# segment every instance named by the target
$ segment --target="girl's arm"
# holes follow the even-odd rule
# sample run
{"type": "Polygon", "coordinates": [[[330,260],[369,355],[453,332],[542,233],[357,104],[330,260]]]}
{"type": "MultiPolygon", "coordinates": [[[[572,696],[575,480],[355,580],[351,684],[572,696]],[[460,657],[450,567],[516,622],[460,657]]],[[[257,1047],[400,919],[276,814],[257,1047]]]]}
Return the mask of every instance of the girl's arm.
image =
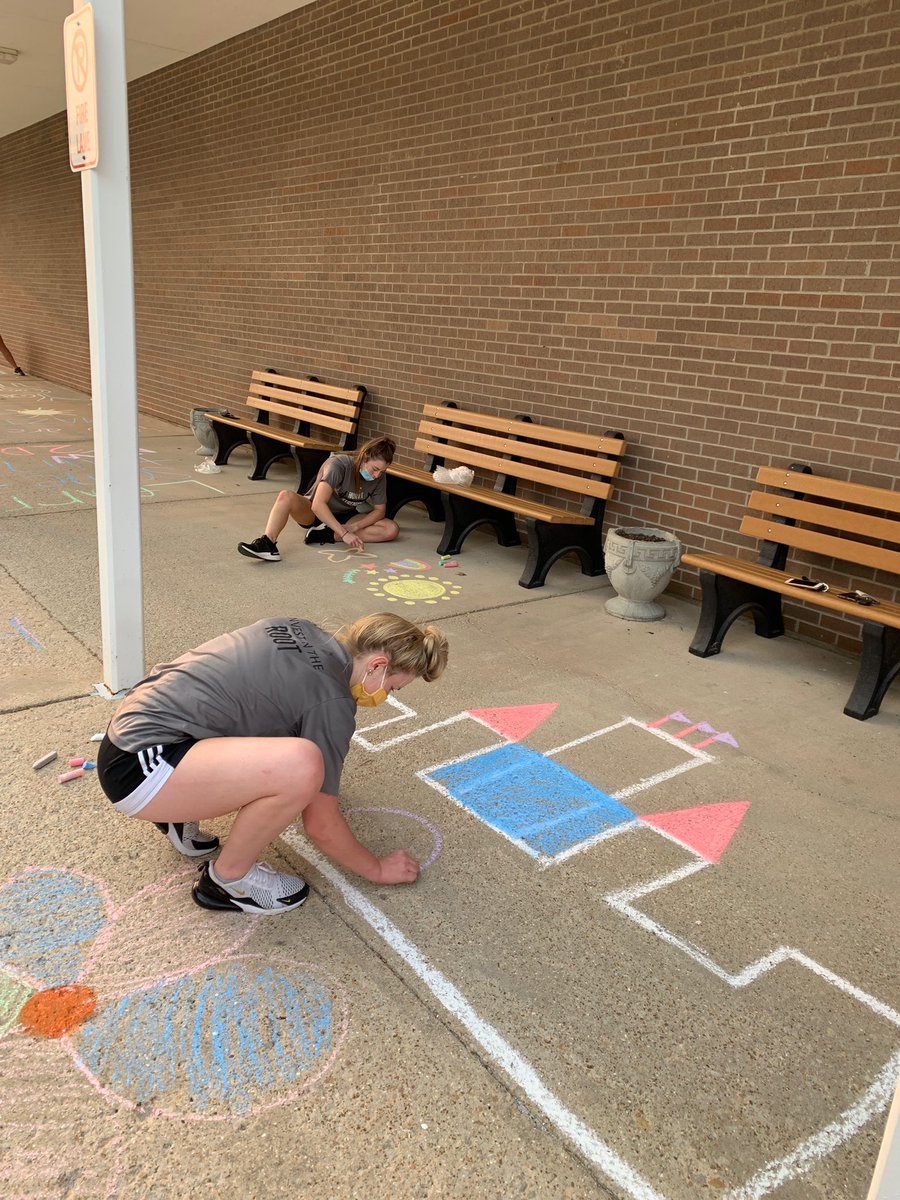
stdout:
{"type": "Polygon", "coordinates": [[[378,858],[357,840],[340,811],[338,797],[320,792],[303,810],[302,817],[306,834],[322,852],[339,865],[348,869],[377,884],[413,883],[419,874],[419,864],[403,850],[396,850],[382,858],[378,858]]]}

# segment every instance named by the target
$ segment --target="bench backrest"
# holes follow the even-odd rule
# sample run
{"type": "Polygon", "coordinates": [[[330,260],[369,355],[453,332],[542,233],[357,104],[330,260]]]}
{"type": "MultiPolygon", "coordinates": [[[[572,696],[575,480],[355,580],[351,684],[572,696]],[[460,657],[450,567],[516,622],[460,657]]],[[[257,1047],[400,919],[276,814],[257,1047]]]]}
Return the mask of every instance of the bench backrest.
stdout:
{"type": "Polygon", "coordinates": [[[508,481],[523,480],[595,499],[607,499],[625,451],[625,442],[620,434],[588,434],[541,424],[524,417],[502,417],[468,411],[449,405],[425,404],[415,443],[415,448],[432,456],[429,472],[448,459],[478,470],[501,473],[494,488],[499,491],[511,491],[508,481]]]}
{"type": "Polygon", "coordinates": [[[267,423],[270,414],[289,418],[296,423],[292,432],[309,436],[311,425],[331,431],[331,441],[337,434],[337,444],[343,449],[352,449],[355,444],[361,408],[366,395],[365,386],[342,387],[323,383],[314,378],[293,378],[271,370],[252,372],[247,406],[258,412],[263,423],[267,423]]]}
{"type": "Polygon", "coordinates": [[[777,551],[788,546],[823,556],[900,574],[900,493],[811,474],[807,468],[794,464],[786,469],[764,467],[757,472],[756,483],[777,491],[752,490],[748,503],[751,513],[761,513],[765,516],[746,515],[741,524],[741,532],[766,541],[759,562],[782,568],[787,550],[777,551]]]}

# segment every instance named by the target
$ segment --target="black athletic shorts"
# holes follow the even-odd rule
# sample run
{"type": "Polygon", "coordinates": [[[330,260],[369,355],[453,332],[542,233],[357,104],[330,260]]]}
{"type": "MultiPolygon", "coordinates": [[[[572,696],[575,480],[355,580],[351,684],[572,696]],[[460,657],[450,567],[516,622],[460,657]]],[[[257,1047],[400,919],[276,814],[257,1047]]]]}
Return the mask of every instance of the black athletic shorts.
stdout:
{"type": "Polygon", "coordinates": [[[122,750],[115,746],[107,734],[100,746],[97,759],[98,778],[102,788],[117,810],[127,815],[135,815],[151,801],[170,777],[175,768],[196,741],[190,738],[167,745],[152,745],[134,753],[122,750]]]}

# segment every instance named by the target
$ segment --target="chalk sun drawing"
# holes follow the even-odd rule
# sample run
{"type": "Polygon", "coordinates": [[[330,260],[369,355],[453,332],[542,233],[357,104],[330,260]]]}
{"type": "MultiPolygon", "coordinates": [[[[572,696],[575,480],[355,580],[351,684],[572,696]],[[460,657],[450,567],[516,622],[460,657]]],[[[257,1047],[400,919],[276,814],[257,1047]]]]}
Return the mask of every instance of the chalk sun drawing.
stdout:
{"type": "Polygon", "coordinates": [[[213,920],[193,906],[186,889],[193,870],[181,870],[116,905],[102,880],[76,871],[35,867],[0,884],[0,1041],[16,1087],[0,1091],[0,1124],[14,1119],[29,1081],[55,1076],[68,1062],[108,1104],[159,1117],[218,1121],[255,1114],[293,1101],[331,1069],[343,1043],[348,1023],[347,1003],[340,986],[315,964],[236,953],[244,948],[260,919],[217,914],[213,920]]]}
{"type": "Polygon", "coordinates": [[[442,601],[448,601],[462,591],[461,585],[433,576],[426,576],[418,573],[411,575],[384,575],[371,579],[366,585],[368,590],[378,599],[385,599],[389,603],[400,603],[410,606],[420,603],[435,605],[442,601]]]}

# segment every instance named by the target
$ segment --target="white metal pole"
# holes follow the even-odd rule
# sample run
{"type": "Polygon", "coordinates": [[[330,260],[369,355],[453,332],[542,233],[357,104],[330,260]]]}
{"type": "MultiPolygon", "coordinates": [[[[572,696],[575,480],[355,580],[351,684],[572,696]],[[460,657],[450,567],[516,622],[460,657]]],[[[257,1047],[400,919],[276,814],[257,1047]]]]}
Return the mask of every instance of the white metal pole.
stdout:
{"type": "Polygon", "coordinates": [[[889,1113],[884,1136],[867,1200],[900,1200],[900,1078],[889,1113]]]}
{"type": "Polygon", "coordinates": [[[104,684],[112,694],[132,686],[145,675],[135,326],[126,62],[123,0],[92,0],[94,15],[99,155],[97,168],[81,171],[89,324],[94,447],[95,452],[101,620],[104,684]]]}

